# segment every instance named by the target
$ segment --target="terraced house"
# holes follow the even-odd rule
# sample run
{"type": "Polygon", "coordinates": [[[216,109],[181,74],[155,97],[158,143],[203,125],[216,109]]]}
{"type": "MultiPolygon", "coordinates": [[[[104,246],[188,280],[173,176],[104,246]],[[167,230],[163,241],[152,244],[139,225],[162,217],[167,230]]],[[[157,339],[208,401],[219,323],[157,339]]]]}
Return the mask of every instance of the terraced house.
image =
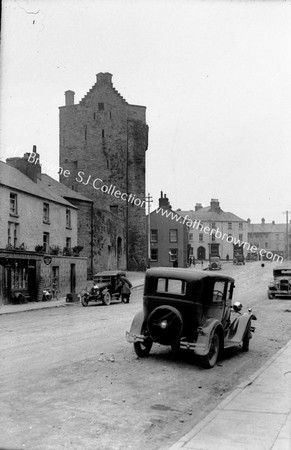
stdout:
{"type": "Polygon", "coordinates": [[[6,163],[0,161],[0,302],[4,304],[21,299],[26,300],[43,300],[43,290],[54,288],[61,296],[70,293],[77,293],[84,288],[87,278],[87,258],[80,256],[77,238],[77,207],[64,196],[74,198],[75,202],[80,201],[86,203],[90,209],[91,201],[69,189],[61,195],[55,187],[56,181],[41,172],[41,165],[28,163],[30,153],[26,153],[23,158],[18,157],[7,159],[6,163]]]}

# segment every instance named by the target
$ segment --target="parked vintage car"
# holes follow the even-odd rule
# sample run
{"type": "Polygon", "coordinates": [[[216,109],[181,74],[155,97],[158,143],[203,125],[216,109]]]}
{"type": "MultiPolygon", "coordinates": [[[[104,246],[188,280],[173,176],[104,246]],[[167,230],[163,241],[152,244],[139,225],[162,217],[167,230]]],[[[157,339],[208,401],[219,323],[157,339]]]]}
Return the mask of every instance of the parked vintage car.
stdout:
{"type": "Polygon", "coordinates": [[[208,269],[211,270],[220,270],[222,266],[221,265],[220,257],[216,256],[211,256],[209,259],[208,269]]]}
{"type": "Polygon", "coordinates": [[[235,255],[235,256],[233,260],[233,264],[236,265],[245,265],[245,259],[243,254],[239,254],[235,255]]]}
{"type": "Polygon", "coordinates": [[[133,320],[130,331],[125,333],[129,343],[133,343],[136,354],[141,357],[148,355],[154,342],[164,345],[171,346],[173,350],[186,349],[193,351],[195,355],[200,355],[202,364],[206,368],[211,368],[215,366],[217,359],[224,349],[234,346],[240,346],[243,351],[248,351],[250,338],[255,329],[252,324],[252,320],[257,320],[250,308],[246,313],[241,313],[242,305],[238,301],[232,305],[232,299],[234,287],[234,279],[228,276],[197,270],[166,268],[152,268],[147,270],[145,280],[143,302],[143,310],[136,314],[133,320]]]}
{"type": "Polygon", "coordinates": [[[126,278],[126,273],[123,271],[104,271],[96,274],[93,278],[93,287],[89,290],[84,290],[81,294],[81,302],[84,307],[86,307],[90,301],[102,301],[104,305],[109,305],[111,302],[111,300],[120,300],[125,303],[128,303],[130,298],[130,291],[131,283],[126,278]],[[126,280],[126,284],[128,285],[127,289],[123,289],[124,283],[124,279],[126,280]]]}
{"type": "Polygon", "coordinates": [[[281,297],[291,297],[291,264],[282,264],[273,269],[273,279],[270,283],[268,287],[268,298],[271,299],[275,298],[276,296],[281,297]]]}

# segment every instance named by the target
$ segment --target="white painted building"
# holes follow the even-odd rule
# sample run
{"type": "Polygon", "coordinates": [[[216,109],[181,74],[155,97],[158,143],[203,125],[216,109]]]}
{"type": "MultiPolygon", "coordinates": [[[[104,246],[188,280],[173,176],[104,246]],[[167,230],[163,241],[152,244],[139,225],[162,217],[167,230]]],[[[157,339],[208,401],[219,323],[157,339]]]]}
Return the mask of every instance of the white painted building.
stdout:
{"type": "MultiPolygon", "coordinates": [[[[213,198],[208,207],[204,207],[200,204],[196,204],[195,210],[185,211],[176,210],[178,213],[185,218],[185,222],[189,230],[189,236],[190,256],[194,256],[197,260],[208,260],[210,255],[218,256],[222,259],[233,259],[237,247],[233,244],[237,240],[247,243],[247,221],[230,212],[223,211],[220,207],[219,200],[213,198]]],[[[247,256],[247,245],[242,246],[244,256],[247,256]]]]}

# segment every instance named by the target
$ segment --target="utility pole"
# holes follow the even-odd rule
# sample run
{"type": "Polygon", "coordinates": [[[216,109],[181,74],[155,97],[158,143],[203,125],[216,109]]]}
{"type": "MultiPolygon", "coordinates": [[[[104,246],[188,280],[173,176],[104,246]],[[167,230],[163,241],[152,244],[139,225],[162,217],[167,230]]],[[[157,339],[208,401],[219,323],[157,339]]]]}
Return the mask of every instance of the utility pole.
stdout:
{"type": "Polygon", "coordinates": [[[286,215],[286,259],[289,260],[289,223],[288,214],[291,213],[291,212],[287,210],[282,213],[286,215]]]}
{"type": "Polygon", "coordinates": [[[151,204],[153,201],[152,196],[148,193],[147,197],[145,199],[147,203],[148,209],[148,230],[147,234],[148,246],[147,252],[148,260],[148,267],[150,267],[151,253],[151,235],[150,220],[150,216],[151,204]]]}

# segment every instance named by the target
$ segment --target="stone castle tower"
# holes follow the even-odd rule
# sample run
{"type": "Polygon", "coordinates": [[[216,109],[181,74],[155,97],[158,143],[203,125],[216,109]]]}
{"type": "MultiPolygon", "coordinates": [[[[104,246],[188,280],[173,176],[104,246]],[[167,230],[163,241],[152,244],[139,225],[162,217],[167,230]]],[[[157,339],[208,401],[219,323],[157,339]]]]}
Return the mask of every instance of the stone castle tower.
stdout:
{"type": "Polygon", "coordinates": [[[64,169],[60,177],[61,182],[86,196],[95,203],[91,214],[81,214],[79,218],[79,243],[88,252],[93,252],[94,270],[118,269],[141,270],[145,268],[146,262],[145,178],[145,154],[148,143],[148,127],[146,123],[146,107],[128,104],[113,86],[111,73],[99,73],[95,84],[80,102],[75,104],[73,91],[65,91],[65,106],[60,107],[60,166],[64,169]]]}

